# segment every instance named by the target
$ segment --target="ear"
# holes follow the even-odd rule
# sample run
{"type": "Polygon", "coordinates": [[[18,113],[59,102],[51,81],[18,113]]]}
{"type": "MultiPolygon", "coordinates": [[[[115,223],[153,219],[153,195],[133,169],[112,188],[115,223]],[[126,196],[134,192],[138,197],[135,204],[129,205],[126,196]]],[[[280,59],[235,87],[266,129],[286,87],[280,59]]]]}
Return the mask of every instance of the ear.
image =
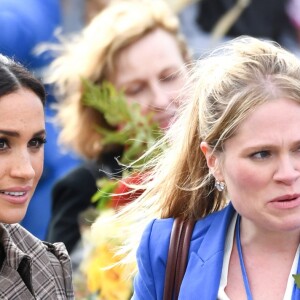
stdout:
{"type": "Polygon", "coordinates": [[[207,165],[210,171],[216,179],[216,180],[223,181],[224,181],[224,179],[221,168],[220,156],[215,152],[213,152],[212,148],[205,142],[201,142],[200,147],[200,148],[204,155],[206,159],[207,165]]]}

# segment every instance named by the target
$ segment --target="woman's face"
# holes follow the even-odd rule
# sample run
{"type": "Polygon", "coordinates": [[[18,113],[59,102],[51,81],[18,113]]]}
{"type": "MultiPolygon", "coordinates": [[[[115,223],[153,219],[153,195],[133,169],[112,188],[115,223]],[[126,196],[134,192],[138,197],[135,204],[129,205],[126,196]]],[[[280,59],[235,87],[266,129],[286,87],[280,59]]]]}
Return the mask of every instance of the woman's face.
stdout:
{"type": "Polygon", "coordinates": [[[222,166],[218,174],[220,179],[225,181],[230,199],[235,208],[245,219],[247,224],[251,224],[257,227],[264,228],[270,231],[299,231],[300,227],[300,104],[288,99],[276,99],[260,106],[241,124],[236,135],[225,142],[225,150],[219,159],[222,166]]]}
{"type": "Polygon", "coordinates": [[[7,223],[17,223],[24,217],[30,200],[43,171],[43,165],[45,134],[45,124],[43,106],[39,97],[29,90],[23,88],[13,93],[0,97],[0,222],[7,223]]]}
{"type": "Polygon", "coordinates": [[[116,68],[113,78],[110,79],[117,89],[123,90],[128,101],[140,103],[143,113],[153,111],[155,115],[155,120],[160,124],[162,128],[166,127],[176,111],[176,105],[174,102],[184,84],[186,73],[185,63],[176,40],[171,34],[161,29],[156,29],[122,50],[117,56],[115,62],[116,68]]]}

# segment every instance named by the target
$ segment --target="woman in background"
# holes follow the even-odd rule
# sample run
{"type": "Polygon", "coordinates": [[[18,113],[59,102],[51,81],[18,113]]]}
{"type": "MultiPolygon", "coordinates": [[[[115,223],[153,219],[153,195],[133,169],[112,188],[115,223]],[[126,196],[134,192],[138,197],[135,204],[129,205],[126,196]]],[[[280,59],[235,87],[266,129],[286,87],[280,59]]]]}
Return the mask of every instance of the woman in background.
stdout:
{"type": "Polygon", "coordinates": [[[82,32],[71,41],[63,43],[59,53],[48,72],[47,82],[55,85],[58,99],[57,114],[57,122],[61,127],[60,140],[63,145],[71,148],[88,162],[76,169],[56,183],[53,191],[52,216],[47,235],[47,241],[64,241],[69,252],[73,251],[76,245],[80,240],[80,230],[78,220],[79,214],[91,206],[91,196],[97,192],[96,180],[106,175],[98,169],[111,174],[117,173],[121,169],[114,157],[121,157],[123,149],[118,145],[103,146],[97,127],[109,128],[103,117],[96,109],[84,105],[82,100],[83,90],[81,79],[84,78],[100,85],[104,81],[110,81],[119,91],[123,91],[127,101],[140,103],[143,112],[153,112],[155,121],[163,128],[167,127],[177,108],[176,99],[185,81],[187,70],[185,64],[190,61],[190,56],[185,43],[179,31],[179,21],[165,3],[160,1],[133,0],[115,2],[103,9],[82,32]]]}
{"type": "Polygon", "coordinates": [[[138,270],[134,283],[134,299],[163,299],[169,243],[174,218],[180,217],[197,220],[191,239],[186,270],[180,289],[179,299],[228,300],[252,299],[265,300],[300,299],[300,290],[296,285],[292,274],[300,274],[299,250],[300,226],[300,61],[292,54],[273,43],[243,36],[226,44],[198,62],[188,85],[191,91],[185,95],[189,100],[184,102],[176,119],[158,146],[166,145],[164,152],[145,167],[148,177],[143,184],[145,192],[133,202],[124,207],[120,220],[131,222],[132,227],[122,229],[122,235],[129,238],[123,251],[132,251],[126,261],[133,259],[138,244],[137,258],[138,270]],[[141,239],[139,233],[144,232],[141,239]]]}

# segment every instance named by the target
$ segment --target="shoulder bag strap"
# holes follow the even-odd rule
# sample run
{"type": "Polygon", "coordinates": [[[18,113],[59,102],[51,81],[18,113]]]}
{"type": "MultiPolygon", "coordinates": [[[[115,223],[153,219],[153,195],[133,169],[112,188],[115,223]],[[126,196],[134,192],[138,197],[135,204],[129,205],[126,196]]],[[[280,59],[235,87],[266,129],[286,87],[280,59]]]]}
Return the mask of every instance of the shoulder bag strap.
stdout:
{"type": "Polygon", "coordinates": [[[190,242],[191,237],[195,223],[195,220],[184,219],[180,217],[175,218],[174,223],[172,229],[169,247],[165,279],[163,300],[169,300],[178,299],[181,283],[185,272],[189,250],[190,242]]]}

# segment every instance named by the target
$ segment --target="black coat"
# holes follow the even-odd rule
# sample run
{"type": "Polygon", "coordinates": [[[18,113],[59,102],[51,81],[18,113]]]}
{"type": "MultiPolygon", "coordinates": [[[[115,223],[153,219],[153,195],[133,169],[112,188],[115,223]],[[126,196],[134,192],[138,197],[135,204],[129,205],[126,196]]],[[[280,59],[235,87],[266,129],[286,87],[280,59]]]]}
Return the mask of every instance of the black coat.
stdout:
{"type": "Polygon", "coordinates": [[[120,167],[115,159],[118,155],[115,153],[111,153],[107,155],[104,155],[101,161],[97,163],[93,162],[88,162],[74,169],[56,183],[52,191],[52,214],[48,228],[46,239],[47,241],[52,243],[57,242],[63,242],[65,245],[70,254],[80,239],[79,214],[94,205],[91,202],[91,198],[97,192],[96,180],[105,176],[109,173],[114,174],[118,171],[120,175],[120,167]]]}

